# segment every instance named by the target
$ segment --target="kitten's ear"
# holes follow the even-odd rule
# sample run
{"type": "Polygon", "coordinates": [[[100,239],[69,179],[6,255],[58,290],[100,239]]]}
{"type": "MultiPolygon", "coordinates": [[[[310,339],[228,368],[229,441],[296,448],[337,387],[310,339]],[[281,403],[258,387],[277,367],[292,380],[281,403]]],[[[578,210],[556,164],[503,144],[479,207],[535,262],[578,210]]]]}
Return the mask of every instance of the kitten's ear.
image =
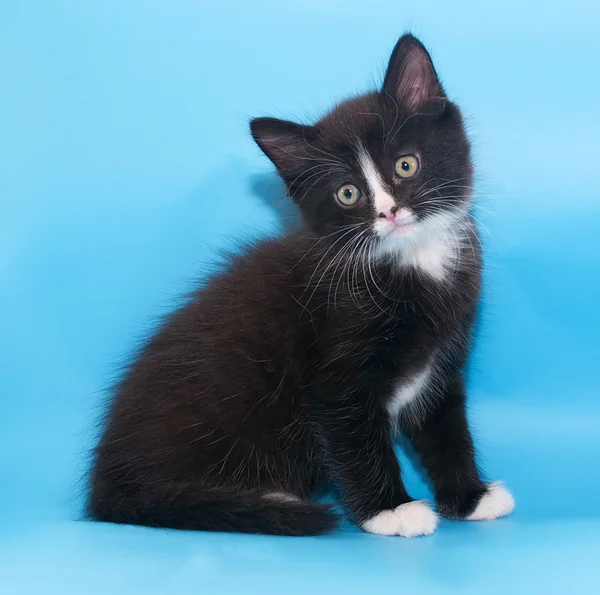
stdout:
{"type": "Polygon", "coordinates": [[[416,112],[426,103],[432,100],[437,100],[441,109],[445,104],[447,97],[440,83],[431,59],[430,55],[420,41],[410,34],[405,34],[398,41],[392,53],[385,76],[382,90],[396,100],[401,105],[410,111],[416,112]]]}
{"type": "Polygon", "coordinates": [[[314,135],[314,128],[289,121],[272,118],[256,118],[251,121],[250,125],[252,136],[260,148],[275,165],[284,178],[306,168],[310,158],[309,153],[314,135]]]}

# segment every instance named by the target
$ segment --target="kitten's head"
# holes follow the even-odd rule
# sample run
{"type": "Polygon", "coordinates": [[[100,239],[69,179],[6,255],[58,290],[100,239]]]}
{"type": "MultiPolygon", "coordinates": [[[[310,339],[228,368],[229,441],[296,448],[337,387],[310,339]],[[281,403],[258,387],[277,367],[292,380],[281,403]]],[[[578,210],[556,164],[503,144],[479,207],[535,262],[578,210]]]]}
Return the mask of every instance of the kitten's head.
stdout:
{"type": "Polygon", "coordinates": [[[252,135],[260,147],[273,162],[287,185],[288,193],[299,206],[307,223],[320,235],[351,238],[361,235],[375,242],[381,253],[392,253],[411,243],[419,242],[434,235],[448,233],[465,218],[469,208],[472,171],[469,146],[459,108],[447,99],[427,51],[412,35],[403,35],[393,50],[381,90],[342,103],[314,125],[310,126],[269,118],[256,118],[251,123],[252,135]]]}

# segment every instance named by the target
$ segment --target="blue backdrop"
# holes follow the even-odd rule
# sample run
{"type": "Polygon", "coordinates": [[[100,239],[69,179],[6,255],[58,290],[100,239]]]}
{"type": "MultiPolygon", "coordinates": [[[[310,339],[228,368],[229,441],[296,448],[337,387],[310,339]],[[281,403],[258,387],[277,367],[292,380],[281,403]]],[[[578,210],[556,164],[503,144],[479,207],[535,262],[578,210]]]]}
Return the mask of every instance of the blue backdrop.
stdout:
{"type": "MultiPolygon", "coordinates": [[[[597,0],[416,1],[378,0],[218,0],[1,0],[0,15],[0,592],[8,594],[232,593],[385,592],[436,593],[598,593],[600,551],[600,347],[600,192],[598,182],[600,123],[600,7],[597,0]],[[434,537],[411,540],[366,535],[348,526],[338,535],[302,539],[201,534],[91,524],[80,520],[80,478],[92,443],[102,394],[121,360],[229,238],[284,226],[287,212],[273,171],[248,136],[247,119],[255,114],[312,119],[338,99],[378,84],[395,38],[409,27],[429,45],[448,92],[464,105],[477,153],[480,221],[488,259],[482,329],[471,372],[473,426],[489,478],[503,478],[516,495],[517,509],[511,518],[487,524],[443,523],[434,537]]],[[[414,473],[408,473],[414,494],[427,495],[414,473]]]]}

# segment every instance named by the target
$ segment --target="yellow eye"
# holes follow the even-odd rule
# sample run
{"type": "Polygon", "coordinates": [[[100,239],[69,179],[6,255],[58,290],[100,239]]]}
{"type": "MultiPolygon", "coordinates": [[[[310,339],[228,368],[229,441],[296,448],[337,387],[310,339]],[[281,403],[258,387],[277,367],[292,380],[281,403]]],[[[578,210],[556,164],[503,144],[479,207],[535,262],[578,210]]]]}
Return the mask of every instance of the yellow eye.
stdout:
{"type": "Polygon", "coordinates": [[[395,164],[395,173],[397,177],[404,178],[409,178],[414,176],[418,171],[420,166],[417,158],[413,155],[404,155],[397,160],[395,164]]]}
{"type": "Polygon", "coordinates": [[[354,185],[350,184],[346,184],[338,188],[336,192],[336,197],[339,203],[345,206],[354,206],[362,196],[362,193],[360,189],[354,185]]]}

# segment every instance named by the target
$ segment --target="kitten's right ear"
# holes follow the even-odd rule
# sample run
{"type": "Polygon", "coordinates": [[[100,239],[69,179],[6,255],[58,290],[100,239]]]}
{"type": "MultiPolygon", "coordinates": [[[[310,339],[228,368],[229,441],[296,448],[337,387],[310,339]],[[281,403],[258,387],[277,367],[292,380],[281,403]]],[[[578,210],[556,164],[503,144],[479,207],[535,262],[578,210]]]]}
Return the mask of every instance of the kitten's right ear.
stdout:
{"type": "Polygon", "coordinates": [[[396,99],[399,103],[411,112],[417,112],[428,102],[435,100],[438,107],[443,107],[446,103],[447,97],[440,82],[428,52],[421,42],[410,34],[405,34],[398,41],[392,53],[388,66],[382,88],[383,92],[396,99]]]}
{"type": "Polygon", "coordinates": [[[250,122],[251,134],[260,148],[275,165],[285,179],[306,168],[310,157],[310,150],[314,137],[314,128],[289,121],[272,118],[262,117],[254,119],[250,122]]]}

